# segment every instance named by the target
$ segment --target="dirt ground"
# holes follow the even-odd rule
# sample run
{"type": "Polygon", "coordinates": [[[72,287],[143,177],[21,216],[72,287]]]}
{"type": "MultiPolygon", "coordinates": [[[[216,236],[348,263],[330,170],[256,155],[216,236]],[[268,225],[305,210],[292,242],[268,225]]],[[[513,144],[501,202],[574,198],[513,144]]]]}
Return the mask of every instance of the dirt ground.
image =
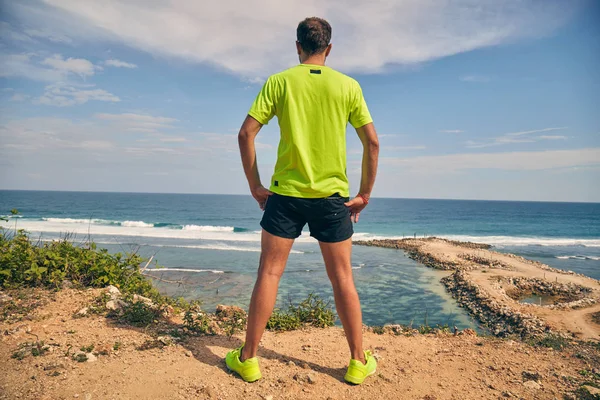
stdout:
{"type": "Polygon", "coordinates": [[[259,354],[264,379],[250,385],[226,371],[223,359],[227,351],[241,344],[241,335],[230,338],[222,336],[191,337],[170,345],[156,347],[156,333],[117,324],[101,315],[73,318],[74,314],[99,294],[98,290],[79,291],[63,290],[50,296],[50,300],[33,311],[23,321],[0,322],[0,399],[319,399],[552,399],[577,398],[571,395],[592,373],[600,373],[600,353],[591,346],[574,346],[562,351],[534,347],[520,342],[478,337],[471,334],[437,336],[433,335],[399,336],[365,332],[365,347],[373,350],[379,361],[378,372],[361,386],[350,386],[342,379],[349,359],[343,331],[338,327],[265,334],[259,354]],[[21,360],[11,358],[22,343],[37,340],[50,345],[50,351],[38,356],[28,355],[21,360]],[[96,361],[76,362],[71,355],[80,347],[94,345],[96,361]]]}

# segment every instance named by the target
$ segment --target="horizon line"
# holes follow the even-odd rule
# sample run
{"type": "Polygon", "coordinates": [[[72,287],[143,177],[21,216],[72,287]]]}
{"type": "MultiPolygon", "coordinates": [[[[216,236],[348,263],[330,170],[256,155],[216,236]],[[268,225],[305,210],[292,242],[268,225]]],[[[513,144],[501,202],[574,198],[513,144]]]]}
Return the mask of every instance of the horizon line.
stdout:
{"type": "MultiPolygon", "coordinates": [[[[246,196],[251,197],[250,193],[245,194],[233,193],[221,193],[167,192],[144,192],[140,191],[136,192],[121,191],[85,190],[64,190],[42,189],[10,189],[0,188],[0,191],[25,192],[44,192],[67,193],[99,193],[122,194],[140,194],[163,195],[196,195],[219,196],[246,196]]],[[[553,203],[587,204],[600,204],[600,201],[567,201],[545,200],[517,200],[495,199],[479,199],[457,198],[438,198],[416,197],[399,197],[371,196],[372,199],[384,199],[407,200],[431,200],[454,201],[509,202],[553,203]]]]}

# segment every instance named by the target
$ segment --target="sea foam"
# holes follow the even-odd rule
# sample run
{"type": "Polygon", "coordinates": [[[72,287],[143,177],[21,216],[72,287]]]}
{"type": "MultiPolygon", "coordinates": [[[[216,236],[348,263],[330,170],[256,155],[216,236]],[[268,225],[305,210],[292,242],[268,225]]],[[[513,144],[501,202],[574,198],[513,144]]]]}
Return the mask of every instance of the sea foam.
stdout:
{"type": "Polygon", "coordinates": [[[587,256],[571,255],[567,255],[565,256],[557,256],[554,258],[561,259],[566,259],[585,260],[592,260],[596,261],[600,260],[600,257],[594,256],[587,256]]]}

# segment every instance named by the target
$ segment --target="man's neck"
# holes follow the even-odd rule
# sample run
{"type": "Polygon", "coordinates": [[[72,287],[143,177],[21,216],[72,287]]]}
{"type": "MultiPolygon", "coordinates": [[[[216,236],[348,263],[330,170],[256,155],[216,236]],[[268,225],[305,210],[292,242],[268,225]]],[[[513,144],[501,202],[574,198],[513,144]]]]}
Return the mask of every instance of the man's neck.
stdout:
{"type": "Polygon", "coordinates": [[[301,64],[319,65],[324,66],[325,64],[325,57],[321,56],[312,56],[305,59],[306,60],[301,60],[301,64]]]}

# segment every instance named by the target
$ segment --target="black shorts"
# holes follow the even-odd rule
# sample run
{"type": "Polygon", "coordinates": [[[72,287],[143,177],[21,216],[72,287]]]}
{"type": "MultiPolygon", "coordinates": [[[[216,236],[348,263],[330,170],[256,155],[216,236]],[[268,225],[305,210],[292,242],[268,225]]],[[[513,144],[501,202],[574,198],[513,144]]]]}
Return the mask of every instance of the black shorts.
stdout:
{"type": "Polygon", "coordinates": [[[267,232],[279,237],[293,239],[299,237],[305,224],[308,223],[311,237],[323,242],[339,242],[349,239],[353,234],[353,228],[349,209],[344,205],[349,199],[336,194],[330,197],[313,199],[299,198],[273,194],[267,200],[263,217],[260,224],[267,232]]]}

